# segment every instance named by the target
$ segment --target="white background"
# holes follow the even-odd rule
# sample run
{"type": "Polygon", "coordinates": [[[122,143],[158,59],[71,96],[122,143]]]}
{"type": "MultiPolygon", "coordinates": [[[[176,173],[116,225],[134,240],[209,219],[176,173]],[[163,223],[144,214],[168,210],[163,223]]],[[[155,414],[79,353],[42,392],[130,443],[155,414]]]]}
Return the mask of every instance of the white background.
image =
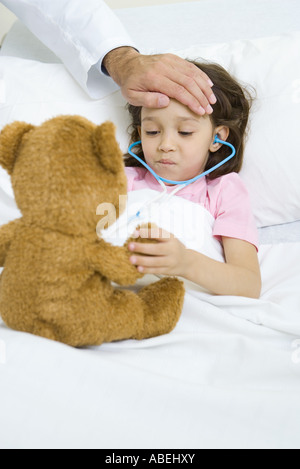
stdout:
{"type": "MultiPolygon", "coordinates": [[[[199,1],[197,0],[105,0],[108,5],[112,8],[122,8],[139,7],[152,5],[156,5],[178,3],[188,2],[199,1]]],[[[8,31],[16,18],[9,10],[0,3],[0,44],[3,37],[8,31]]]]}

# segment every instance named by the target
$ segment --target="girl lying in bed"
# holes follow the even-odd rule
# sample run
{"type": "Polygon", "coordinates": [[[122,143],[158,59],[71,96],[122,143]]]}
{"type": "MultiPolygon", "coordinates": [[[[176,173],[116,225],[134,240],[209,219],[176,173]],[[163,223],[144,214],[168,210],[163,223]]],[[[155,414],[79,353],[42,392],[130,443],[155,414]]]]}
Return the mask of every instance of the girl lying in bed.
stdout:
{"type": "MultiPolygon", "coordinates": [[[[242,167],[245,135],[251,103],[251,99],[246,90],[219,65],[193,62],[208,75],[214,84],[212,89],[218,101],[213,107],[213,114],[202,116],[196,115],[186,106],[172,99],[168,108],[158,109],[149,109],[127,105],[132,119],[131,143],[142,140],[135,153],[143,160],[161,177],[175,181],[183,181],[191,179],[214,166],[228,156],[228,147],[215,141],[216,134],[222,141],[226,140],[235,146],[237,155],[223,166],[179,191],[176,195],[182,197],[205,207],[214,216],[213,236],[219,240],[223,247],[225,262],[219,262],[198,252],[186,248],[175,236],[162,230],[158,235],[157,230],[141,230],[135,235],[143,238],[156,239],[157,243],[130,243],[129,248],[132,252],[131,261],[141,273],[174,276],[180,276],[199,285],[214,294],[244,296],[258,299],[261,289],[261,277],[257,253],[258,245],[258,235],[247,191],[238,174],[242,167]]],[[[148,188],[161,191],[160,185],[151,173],[131,156],[126,155],[126,169],[128,180],[128,192],[148,188]]]]}

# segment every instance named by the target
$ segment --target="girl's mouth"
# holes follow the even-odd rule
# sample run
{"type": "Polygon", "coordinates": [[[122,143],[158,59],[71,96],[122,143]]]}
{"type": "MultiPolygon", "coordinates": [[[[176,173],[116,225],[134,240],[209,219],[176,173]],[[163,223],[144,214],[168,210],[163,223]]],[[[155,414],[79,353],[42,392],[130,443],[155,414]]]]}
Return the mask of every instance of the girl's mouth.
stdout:
{"type": "Polygon", "coordinates": [[[177,163],[172,162],[174,161],[168,160],[161,160],[157,163],[168,166],[174,165],[177,163]]]}

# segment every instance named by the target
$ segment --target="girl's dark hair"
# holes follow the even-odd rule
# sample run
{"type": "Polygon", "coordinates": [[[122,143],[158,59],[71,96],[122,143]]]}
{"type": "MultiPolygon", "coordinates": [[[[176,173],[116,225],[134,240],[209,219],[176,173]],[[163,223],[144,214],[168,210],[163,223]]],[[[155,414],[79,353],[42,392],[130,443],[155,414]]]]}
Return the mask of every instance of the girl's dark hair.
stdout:
{"type": "MultiPolygon", "coordinates": [[[[235,146],[237,152],[235,157],[221,167],[209,174],[208,178],[212,180],[229,173],[234,172],[238,173],[241,169],[243,161],[244,149],[246,133],[250,110],[253,99],[250,92],[235,80],[224,68],[217,64],[201,62],[190,61],[207,74],[214,84],[212,89],[218,101],[213,106],[213,113],[209,116],[214,127],[225,126],[229,127],[229,134],[227,141],[235,146]]],[[[138,130],[141,125],[141,115],[142,107],[138,107],[128,104],[127,107],[132,119],[132,123],[129,128],[130,138],[130,144],[140,140],[140,136],[138,130]]],[[[218,151],[210,153],[205,171],[211,168],[226,158],[229,154],[228,146],[222,145],[218,151]]],[[[136,159],[128,154],[125,154],[125,166],[136,167],[142,166],[136,159]]],[[[135,153],[144,161],[144,157],[141,144],[135,148],[135,153]]]]}

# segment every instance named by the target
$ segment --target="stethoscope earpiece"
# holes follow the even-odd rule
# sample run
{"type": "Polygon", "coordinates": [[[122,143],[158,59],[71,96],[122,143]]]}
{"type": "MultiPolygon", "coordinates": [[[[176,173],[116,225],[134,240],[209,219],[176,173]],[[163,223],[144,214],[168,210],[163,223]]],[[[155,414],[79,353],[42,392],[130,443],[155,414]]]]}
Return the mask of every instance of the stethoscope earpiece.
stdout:
{"type": "Polygon", "coordinates": [[[218,134],[216,134],[215,137],[213,144],[224,143],[223,141],[219,139],[218,134]]]}

